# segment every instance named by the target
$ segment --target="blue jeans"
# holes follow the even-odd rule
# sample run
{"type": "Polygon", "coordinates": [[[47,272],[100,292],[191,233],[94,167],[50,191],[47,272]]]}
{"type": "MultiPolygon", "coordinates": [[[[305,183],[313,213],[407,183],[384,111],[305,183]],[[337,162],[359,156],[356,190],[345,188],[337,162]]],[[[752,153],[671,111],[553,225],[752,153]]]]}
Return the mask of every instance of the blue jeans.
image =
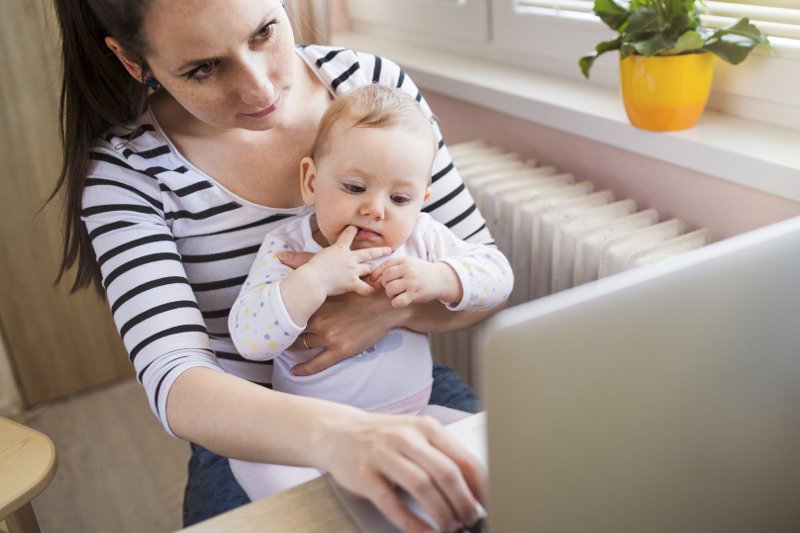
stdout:
{"type": "MultiPolygon", "coordinates": [[[[183,518],[184,528],[245,504],[250,501],[233,476],[227,458],[218,455],[196,444],[191,444],[192,452],[188,467],[188,479],[184,495],[183,518]]],[[[479,410],[477,395],[451,368],[434,364],[433,373],[434,380],[430,404],[443,406],[474,413],[479,410]]]]}

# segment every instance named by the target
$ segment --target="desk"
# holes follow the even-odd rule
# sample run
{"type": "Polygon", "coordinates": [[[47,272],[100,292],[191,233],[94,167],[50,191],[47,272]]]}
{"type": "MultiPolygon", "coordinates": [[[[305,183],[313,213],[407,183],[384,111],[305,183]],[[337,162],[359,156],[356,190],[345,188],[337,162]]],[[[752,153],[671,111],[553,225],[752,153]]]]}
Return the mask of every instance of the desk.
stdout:
{"type": "Polygon", "coordinates": [[[277,533],[305,533],[317,532],[358,533],[359,531],[341,504],[331,488],[329,475],[325,475],[288,490],[276,494],[241,507],[182,530],[186,533],[204,533],[266,531],[277,533]]]}
{"type": "Polygon", "coordinates": [[[38,532],[39,528],[30,502],[47,487],[56,472],[56,455],[54,445],[48,437],[39,432],[0,416],[0,493],[0,520],[5,519],[11,533],[22,532],[38,532]]]}

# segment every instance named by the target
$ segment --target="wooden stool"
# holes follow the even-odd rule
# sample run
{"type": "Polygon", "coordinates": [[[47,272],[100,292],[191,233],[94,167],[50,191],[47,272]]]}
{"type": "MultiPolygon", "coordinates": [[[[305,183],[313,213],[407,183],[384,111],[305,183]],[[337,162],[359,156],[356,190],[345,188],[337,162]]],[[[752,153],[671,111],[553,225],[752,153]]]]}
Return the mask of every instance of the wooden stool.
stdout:
{"type": "Polygon", "coordinates": [[[49,484],[56,471],[56,452],[52,441],[42,433],[0,416],[0,520],[4,519],[11,533],[36,533],[40,531],[31,503],[49,484]]]}

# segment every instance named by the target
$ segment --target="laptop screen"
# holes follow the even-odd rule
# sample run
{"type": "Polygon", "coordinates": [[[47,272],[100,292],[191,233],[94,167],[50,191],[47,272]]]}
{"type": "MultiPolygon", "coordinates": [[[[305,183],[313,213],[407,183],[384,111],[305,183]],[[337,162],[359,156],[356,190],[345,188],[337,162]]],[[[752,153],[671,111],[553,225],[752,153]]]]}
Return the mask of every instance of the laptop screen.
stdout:
{"type": "Polygon", "coordinates": [[[480,349],[481,389],[488,413],[489,511],[491,531],[597,532],[800,531],[800,293],[800,217],[734,237],[659,264],[634,270],[505,310],[486,324],[480,349]]]}

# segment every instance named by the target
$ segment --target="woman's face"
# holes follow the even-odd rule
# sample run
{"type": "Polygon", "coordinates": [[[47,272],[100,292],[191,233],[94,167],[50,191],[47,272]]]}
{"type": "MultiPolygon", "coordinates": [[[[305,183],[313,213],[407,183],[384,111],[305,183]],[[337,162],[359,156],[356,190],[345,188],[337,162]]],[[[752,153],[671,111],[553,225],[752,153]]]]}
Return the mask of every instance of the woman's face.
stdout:
{"type": "Polygon", "coordinates": [[[240,128],[256,131],[268,130],[279,124],[293,83],[296,62],[292,30],[284,9],[278,0],[154,0],[145,16],[143,29],[149,48],[146,58],[152,74],[180,105],[201,122],[218,128],[240,128]]]}

